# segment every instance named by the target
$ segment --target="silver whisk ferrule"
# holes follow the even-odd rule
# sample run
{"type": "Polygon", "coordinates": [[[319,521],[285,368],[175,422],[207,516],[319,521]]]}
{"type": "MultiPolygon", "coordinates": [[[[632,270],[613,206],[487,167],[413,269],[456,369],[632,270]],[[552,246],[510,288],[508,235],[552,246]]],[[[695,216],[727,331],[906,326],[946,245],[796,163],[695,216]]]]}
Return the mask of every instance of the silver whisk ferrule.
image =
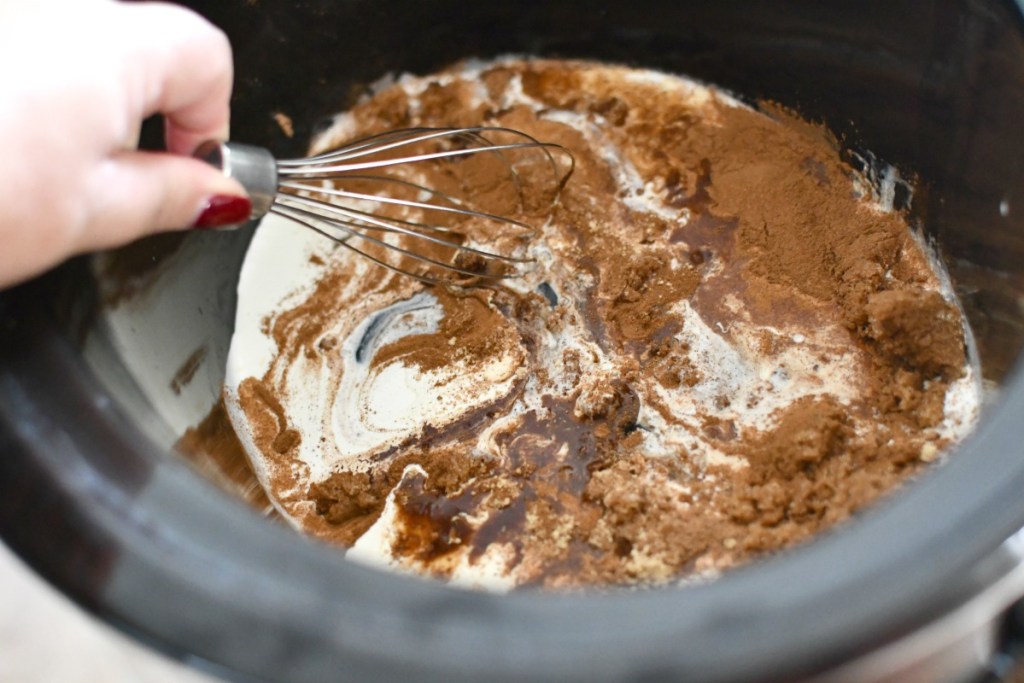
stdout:
{"type": "Polygon", "coordinates": [[[208,163],[239,182],[247,191],[252,204],[251,220],[260,220],[270,211],[278,191],[278,176],[276,159],[269,150],[261,147],[239,143],[210,140],[201,144],[194,153],[195,157],[208,163]]]}

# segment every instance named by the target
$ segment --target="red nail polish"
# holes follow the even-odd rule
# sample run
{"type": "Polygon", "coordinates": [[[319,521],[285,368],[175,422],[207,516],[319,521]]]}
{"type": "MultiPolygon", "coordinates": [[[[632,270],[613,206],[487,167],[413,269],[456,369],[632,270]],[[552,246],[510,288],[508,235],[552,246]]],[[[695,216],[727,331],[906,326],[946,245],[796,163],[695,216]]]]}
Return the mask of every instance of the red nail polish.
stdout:
{"type": "Polygon", "coordinates": [[[197,228],[213,228],[240,224],[249,220],[252,212],[252,205],[250,199],[243,197],[227,195],[217,195],[210,198],[192,227],[197,228]]]}

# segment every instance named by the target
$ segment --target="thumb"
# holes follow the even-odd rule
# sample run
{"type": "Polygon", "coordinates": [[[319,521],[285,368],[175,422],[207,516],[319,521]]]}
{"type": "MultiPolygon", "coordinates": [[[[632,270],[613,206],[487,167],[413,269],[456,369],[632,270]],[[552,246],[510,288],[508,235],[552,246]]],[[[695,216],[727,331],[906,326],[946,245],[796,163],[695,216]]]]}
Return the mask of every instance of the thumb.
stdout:
{"type": "Polygon", "coordinates": [[[93,202],[86,228],[81,234],[80,250],[95,250],[130,241],[155,232],[193,227],[213,227],[242,223],[250,219],[251,204],[241,184],[204,162],[188,157],[160,152],[124,151],[114,155],[98,168],[92,189],[93,202]]]}

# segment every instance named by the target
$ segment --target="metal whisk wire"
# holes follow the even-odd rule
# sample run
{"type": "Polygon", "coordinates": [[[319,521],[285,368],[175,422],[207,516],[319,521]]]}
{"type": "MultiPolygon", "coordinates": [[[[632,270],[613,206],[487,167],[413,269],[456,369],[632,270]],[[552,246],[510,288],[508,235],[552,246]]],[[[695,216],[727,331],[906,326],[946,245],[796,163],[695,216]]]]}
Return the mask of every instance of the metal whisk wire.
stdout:
{"type": "Polygon", "coordinates": [[[531,226],[516,218],[471,208],[462,198],[387,172],[423,164],[436,164],[482,154],[494,155],[504,167],[516,195],[518,214],[524,211],[524,181],[511,154],[538,152],[551,174],[546,186],[553,201],[573,171],[574,159],[564,146],[539,140],[523,132],[508,128],[482,126],[455,128],[414,128],[392,131],[355,140],[339,148],[303,159],[275,160],[267,150],[234,143],[205,143],[196,154],[242,182],[253,198],[255,220],[269,212],[286,217],[387,269],[430,283],[520,277],[520,267],[530,260],[465,243],[465,235],[451,227],[451,221],[476,221],[531,232],[531,226]],[[365,192],[341,187],[349,183],[375,184],[391,192],[365,192]],[[444,254],[434,255],[425,252],[430,247],[439,247],[444,254]],[[386,261],[385,254],[399,255],[398,263],[386,261]],[[424,145],[451,146],[423,152],[424,145]],[[415,199],[394,196],[402,192],[415,194],[415,199]],[[406,213],[388,216],[387,209],[406,213]],[[447,216],[449,222],[429,220],[447,216]],[[567,161],[561,166],[556,154],[567,161]],[[387,235],[397,236],[388,242],[387,235]]]}

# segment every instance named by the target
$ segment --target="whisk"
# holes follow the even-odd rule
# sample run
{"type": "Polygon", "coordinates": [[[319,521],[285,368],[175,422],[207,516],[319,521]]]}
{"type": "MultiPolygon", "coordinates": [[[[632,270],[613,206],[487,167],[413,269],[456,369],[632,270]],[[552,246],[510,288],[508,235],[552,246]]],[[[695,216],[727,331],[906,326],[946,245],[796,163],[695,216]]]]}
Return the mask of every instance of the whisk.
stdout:
{"type": "Polygon", "coordinates": [[[529,236],[534,229],[522,219],[471,207],[465,198],[422,183],[421,177],[443,166],[441,177],[453,178],[452,168],[468,158],[486,155],[497,161],[507,174],[503,181],[515,191],[517,215],[526,212],[527,184],[540,182],[541,194],[552,203],[573,170],[573,157],[562,145],[540,141],[526,133],[508,128],[483,126],[455,128],[412,128],[387,132],[352,141],[337,149],[304,159],[278,160],[264,148],[232,142],[207,141],[194,154],[242,183],[252,200],[252,221],[271,213],[286,217],[389,269],[429,283],[450,282],[467,283],[477,278],[494,279],[519,277],[529,259],[479,246],[462,227],[474,225],[484,233],[486,225],[501,227],[500,237],[507,238],[511,228],[529,236]]]}

